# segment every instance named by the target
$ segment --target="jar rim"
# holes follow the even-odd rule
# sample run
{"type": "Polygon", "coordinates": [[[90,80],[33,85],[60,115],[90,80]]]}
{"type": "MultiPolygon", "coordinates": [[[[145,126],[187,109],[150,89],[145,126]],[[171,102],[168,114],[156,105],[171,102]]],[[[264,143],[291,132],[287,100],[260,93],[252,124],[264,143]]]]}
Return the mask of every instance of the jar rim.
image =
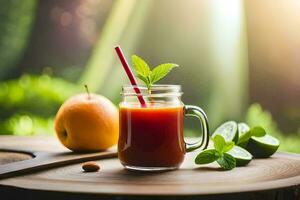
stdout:
{"type": "Polygon", "coordinates": [[[127,84],[126,84],[122,86],[122,90],[121,95],[126,96],[138,96],[138,95],[135,91],[135,90],[137,87],[140,91],[142,96],[149,96],[153,97],[160,96],[180,96],[183,94],[181,90],[181,85],[163,84],[158,84],[152,85],[151,89],[151,93],[149,93],[148,88],[145,86],[144,85],[140,86],[135,86],[127,84]]]}

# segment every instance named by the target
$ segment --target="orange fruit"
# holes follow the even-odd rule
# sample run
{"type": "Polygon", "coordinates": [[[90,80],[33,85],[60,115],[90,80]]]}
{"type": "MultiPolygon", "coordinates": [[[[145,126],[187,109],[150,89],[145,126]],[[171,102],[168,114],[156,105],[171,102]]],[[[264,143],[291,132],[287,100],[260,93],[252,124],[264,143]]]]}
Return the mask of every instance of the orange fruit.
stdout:
{"type": "Polygon", "coordinates": [[[106,98],[100,95],[83,93],[76,95],[66,100],[59,110],[55,118],[54,127],[57,135],[61,143],[66,147],[73,151],[99,151],[107,149],[117,143],[119,128],[119,121],[118,110],[112,102],[106,98]]]}

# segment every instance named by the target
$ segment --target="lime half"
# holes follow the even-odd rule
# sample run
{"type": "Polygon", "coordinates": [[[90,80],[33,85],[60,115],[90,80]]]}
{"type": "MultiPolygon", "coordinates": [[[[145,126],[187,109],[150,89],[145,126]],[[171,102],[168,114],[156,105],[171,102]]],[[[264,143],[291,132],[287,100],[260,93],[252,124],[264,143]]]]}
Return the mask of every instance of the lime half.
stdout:
{"type": "Polygon", "coordinates": [[[215,130],[212,136],[213,137],[217,136],[215,135],[220,135],[224,138],[226,142],[233,141],[236,143],[238,140],[238,132],[237,123],[233,121],[229,121],[224,123],[215,130]]]}
{"type": "Polygon", "coordinates": [[[274,154],[277,150],[280,144],[279,140],[267,134],[266,135],[262,137],[258,137],[252,136],[249,141],[246,148],[255,158],[264,158],[269,157],[274,154]]]}
{"type": "MultiPolygon", "coordinates": [[[[250,127],[245,123],[238,123],[238,131],[239,141],[241,137],[250,130],[250,127]]],[[[244,148],[246,147],[247,143],[247,141],[243,142],[238,144],[238,145],[244,148]]]]}
{"type": "Polygon", "coordinates": [[[244,166],[248,164],[252,159],[252,155],[246,150],[238,146],[234,146],[231,150],[227,152],[229,154],[233,156],[236,160],[236,165],[239,166],[244,166]]]}
{"type": "Polygon", "coordinates": [[[238,123],[238,127],[239,137],[240,137],[246,133],[250,130],[250,127],[245,123],[238,123]]]}

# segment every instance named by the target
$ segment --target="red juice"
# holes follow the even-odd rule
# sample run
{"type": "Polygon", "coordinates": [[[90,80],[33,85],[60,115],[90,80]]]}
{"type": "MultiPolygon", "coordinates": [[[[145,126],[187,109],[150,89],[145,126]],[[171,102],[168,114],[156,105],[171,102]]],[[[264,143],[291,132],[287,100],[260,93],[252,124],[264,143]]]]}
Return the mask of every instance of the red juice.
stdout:
{"type": "Polygon", "coordinates": [[[149,107],[145,108],[125,106],[121,106],[119,111],[120,115],[120,133],[118,147],[118,155],[122,164],[128,166],[151,167],[178,167],[183,161],[185,153],[185,145],[183,135],[183,106],[163,107],[149,107]]]}

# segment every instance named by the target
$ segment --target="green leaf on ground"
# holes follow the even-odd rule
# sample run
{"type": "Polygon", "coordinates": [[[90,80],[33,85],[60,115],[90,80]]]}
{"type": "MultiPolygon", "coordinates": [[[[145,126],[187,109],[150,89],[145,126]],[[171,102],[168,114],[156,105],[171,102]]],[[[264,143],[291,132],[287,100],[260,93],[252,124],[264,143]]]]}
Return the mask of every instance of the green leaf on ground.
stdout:
{"type": "Polygon", "coordinates": [[[220,156],[218,152],[214,149],[209,149],[202,151],[200,154],[199,153],[195,159],[195,163],[198,164],[206,164],[211,163],[217,160],[220,156]]]}
{"type": "Polygon", "coordinates": [[[224,153],[217,161],[220,166],[224,169],[226,170],[230,170],[236,167],[236,161],[234,157],[227,153],[224,153]]]}

